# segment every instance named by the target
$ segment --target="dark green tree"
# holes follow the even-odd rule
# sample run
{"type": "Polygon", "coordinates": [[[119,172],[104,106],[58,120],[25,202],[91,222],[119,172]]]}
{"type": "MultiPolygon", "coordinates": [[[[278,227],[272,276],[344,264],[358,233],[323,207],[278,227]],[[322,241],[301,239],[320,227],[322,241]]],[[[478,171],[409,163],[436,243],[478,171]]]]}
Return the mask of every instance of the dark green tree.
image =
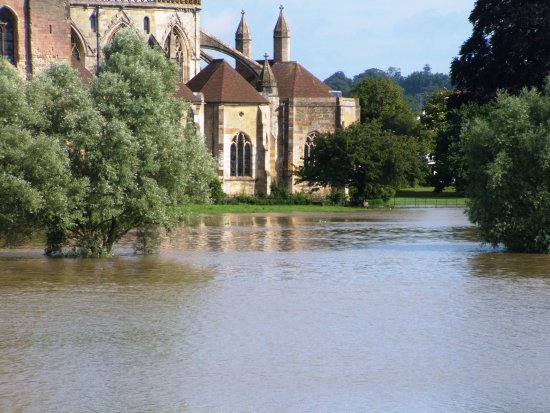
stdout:
{"type": "Polygon", "coordinates": [[[374,121],[379,121],[383,129],[390,130],[398,134],[403,134],[414,135],[418,133],[418,123],[404,95],[403,89],[390,79],[386,77],[382,78],[368,78],[364,80],[352,90],[351,96],[358,98],[361,108],[361,122],[366,123],[374,121]]]}
{"type": "Polygon", "coordinates": [[[435,92],[442,89],[454,89],[447,74],[439,73],[432,73],[430,65],[426,65],[421,71],[416,71],[407,76],[402,75],[400,69],[393,67],[388,68],[386,71],[374,68],[369,69],[351,79],[346,76],[343,72],[337,72],[325,80],[325,83],[334,90],[342,91],[344,97],[348,97],[352,89],[356,87],[363,81],[370,78],[380,79],[383,78],[388,78],[403,88],[405,96],[411,107],[414,113],[420,113],[422,107],[426,104],[429,97],[435,92]]]}
{"type": "Polygon", "coordinates": [[[430,176],[429,184],[434,185],[436,192],[442,192],[445,187],[457,185],[461,186],[462,178],[460,156],[462,152],[459,139],[460,133],[460,115],[449,108],[449,100],[454,93],[447,90],[442,90],[435,93],[430,97],[423,109],[421,117],[421,122],[430,135],[433,143],[433,154],[436,164],[434,170],[434,174],[430,176]]]}
{"type": "Polygon", "coordinates": [[[400,86],[404,89],[406,97],[415,113],[420,113],[423,106],[427,103],[430,96],[439,91],[447,89],[453,89],[448,75],[440,73],[432,73],[430,65],[425,65],[422,71],[416,71],[405,77],[402,77],[399,82],[400,86]]]}
{"type": "Polygon", "coordinates": [[[537,90],[525,90],[517,96],[511,96],[504,92],[498,95],[495,104],[487,105],[486,113],[468,117],[462,133],[467,164],[468,182],[467,192],[470,199],[468,210],[469,219],[479,227],[483,240],[494,245],[503,244],[508,250],[517,252],[548,253],[550,246],[550,122],[550,98],[548,94],[543,96],[537,90]]]}
{"type": "Polygon", "coordinates": [[[412,137],[399,136],[383,128],[380,122],[375,121],[367,124],[357,124],[345,129],[339,129],[335,133],[318,135],[314,140],[315,148],[310,159],[297,172],[300,182],[306,182],[311,186],[331,186],[337,188],[348,186],[353,190],[355,203],[361,204],[363,200],[376,199],[388,200],[400,186],[411,183],[411,179],[418,175],[418,169],[423,167],[418,156],[418,141],[412,137]]]}
{"type": "Polygon", "coordinates": [[[332,90],[337,91],[341,91],[343,96],[348,97],[352,87],[352,80],[347,77],[344,72],[340,72],[335,73],[325,80],[324,83],[328,85],[332,90]]]}
{"type": "Polygon", "coordinates": [[[512,94],[517,94],[525,87],[535,87],[541,90],[550,71],[550,3],[546,0],[477,0],[469,19],[473,25],[473,33],[461,48],[459,57],[454,59],[451,66],[451,75],[453,83],[461,93],[460,98],[455,100],[454,105],[460,105],[467,102],[486,103],[494,99],[499,89],[505,90],[512,94]]]}
{"type": "Polygon", "coordinates": [[[378,79],[386,78],[389,77],[387,73],[383,70],[376,68],[369,68],[371,69],[367,69],[363,72],[353,77],[352,86],[355,87],[364,81],[364,80],[373,78],[378,79]]]}

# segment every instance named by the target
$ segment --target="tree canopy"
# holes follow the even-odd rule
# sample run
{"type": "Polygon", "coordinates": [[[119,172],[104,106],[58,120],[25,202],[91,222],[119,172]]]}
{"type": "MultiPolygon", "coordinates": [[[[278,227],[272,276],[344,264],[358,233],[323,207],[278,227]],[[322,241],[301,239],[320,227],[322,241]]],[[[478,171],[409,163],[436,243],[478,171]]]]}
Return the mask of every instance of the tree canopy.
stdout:
{"type": "Polygon", "coordinates": [[[479,226],[484,241],[494,245],[503,244],[509,251],[538,253],[549,251],[550,245],[550,123],[550,104],[549,89],[544,96],[537,91],[524,89],[519,96],[511,96],[504,91],[497,96],[496,103],[486,106],[485,112],[468,117],[462,134],[469,182],[467,192],[470,199],[468,213],[471,220],[479,226]]]}
{"type": "Polygon", "coordinates": [[[435,92],[442,89],[453,89],[450,78],[447,74],[437,73],[433,73],[430,65],[425,65],[422,70],[415,71],[406,76],[402,75],[400,69],[393,67],[388,68],[386,71],[375,68],[368,69],[361,73],[353,77],[353,79],[349,78],[342,72],[337,72],[325,80],[325,83],[334,90],[338,90],[342,92],[343,96],[349,96],[353,88],[358,86],[363,80],[371,78],[386,78],[390,79],[403,88],[405,96],[415,113],[419,113],[429,97],[435,92]]]}
{"type": "MultiPolygon", "coordinates": [[[[26,138],[13,146],[14,134],[0,133],[0,157],[3,174],[25,177],[28,182],[18,183],[19,187],[28,189],[29,194],[8,188],[0,192],[1,206],[8,198],[27,207],[28,214],[21,214],[24,208],[15,209],[4,220],[12,223],[11,227],[0,225],[9,235],[43,228],[47,234],[47,254],[60,255],[70,246],[77,255],[96,257],[110,254],[114,243],[131,230],[173,226],[181,221],[184,215],[183,206],[192,201],[203,201],[209,196],[209,183],[214,173],[214,161],[193,129],[185,129],[183,116],[187,105],[173,97],[176,86],[177,69],[163,54],[153,49],[130,28],[119,32],[105,51],[106,58],[90,87],[83,84],[74,70],[67,66],[54,66],[27,84],[26,104],[23,84],[19,84],[22,95],[15,99],[23,106],[27,105],[36,118],[19,125],[13,120],[8,127],[21,129],[26,138]],[[40,157],[36,149],[24,164],[18,161],[22,155],[8,157],[8,148],[20,148],[18,153],[25,153],[43,141],[47,157],[40,157]],[[27,231],[20,231],[30,213],[37,223],[27,231]],[[38,169],[36,178],[28,172],[38,169]]],[[[0,74],[0,85],[16,82],[11,75],[4,75],[0,74]]]]}
{"type": "Polygon", "coordinates": [[[407,184],[414,185],[417,181],[424,178],[427,170],[424,157],[428,150],[427,137],[404,97],[402,89],[390,79],[384,77],[376,78],[371,77],[363,80],[350,94],[359,99],[361,106],[361,122],[345,129],[338,129],[334,133],[318,135],[314,140],[314,148],[311,155],[297,172],[300,182],[306,182],[311,186],[331,186],[335,188],[349,187],[353,195],[353,201],[359,204],[365,200],[372,199],[388,200],[400,186],[407,184]]]}
{"type": "Polygon", "coordinates": [[[411,178],[417,175],[419,166],[418,154],[415,150],[417,143],[414,138],[397,135],[390,131],[384,130],[380,122],[376,121],[366,124],[356,124],[345,129],[339,129],[332,133],[318,135],[314,141],[315,146],[311,158],[306,161],[304,166],[298,169],[297,174],[301,182],[307,182],[312,186],[318,185],[339,188],[350,186],[354,194],[355,202],[359,203],[369,199],[379,199],[388,200],[400,186],[410,182],[411,178]]]}
{"type": "Polygon", "coordinates": [[[368,78],[364,80],[351,91],[351,96],[359,99],[361,110],[361,122],[366,123],[374,121],[379,121],[383,129],[390,130],[400,134],[410,134],[418,125],[410,106],[404,97],[404,93],[402,88],[388,78],[368,78]]]}
{"type": "Polygon", "coordinates": [[[535,87],[541,90],[550,71],[550,3],[546,0],[477,0],[469,19],[473,25],[473,33],[461,47],[460,56],[454,59],[451,66],[451,76],[453,82],[461,93],[461,97],[457,103],[475,102],[483,104],[492,101],[496,96],[498,90],[502,89],[514,94],[519,93],[523,87],[535,87]]]}
{"type": "Polygon", "coordinates": [[[4,60],[0,60],[0,237],[7,243],[16,244],[52,223],[68,212],[69,194],[76,190],[69,177],[69,158],[64,146],[59,140],[50,138],[40,130],[36,111],[28,104],[24,84],[11,64],[4,60]]]}

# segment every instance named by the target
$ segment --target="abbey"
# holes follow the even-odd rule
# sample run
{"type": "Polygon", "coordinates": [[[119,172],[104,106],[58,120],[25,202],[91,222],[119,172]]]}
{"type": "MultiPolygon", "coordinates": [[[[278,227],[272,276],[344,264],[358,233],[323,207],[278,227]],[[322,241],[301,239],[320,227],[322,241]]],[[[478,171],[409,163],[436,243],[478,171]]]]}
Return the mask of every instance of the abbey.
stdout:
{"type": "Polygon", "coordinates": [[[357,100],[340,97],[300,64],[291,60],[291,35],[282,6],[274,30],[272,59],[267,55],[257,61],[252,54],[252,37],[244,12],[236,30],[235,45],[231,46],[205,31],[201,26],[202,1],[196,0],[0,0],[0,54],[16,66],[22,76],[29,77],[55,63],[72,64],[86,81],[91,79],[102,60],[102,50],[122,27],[132,27],[153,47],[159,47],[179,68],[180,82],[176,96],[191,102],[192,116],[199,131],[204,135],[206,144],[218,161],[218,173],[227,194],[267,195],[273,182],[284,185],[292,192],[302,190],[292,173],[312,152],[314,135],[349,125],[359,120],[359,106],[357,100]],[[214,59],[209,53],[210,49],[235,59],[235,68],[224,60],[214,59]]]}

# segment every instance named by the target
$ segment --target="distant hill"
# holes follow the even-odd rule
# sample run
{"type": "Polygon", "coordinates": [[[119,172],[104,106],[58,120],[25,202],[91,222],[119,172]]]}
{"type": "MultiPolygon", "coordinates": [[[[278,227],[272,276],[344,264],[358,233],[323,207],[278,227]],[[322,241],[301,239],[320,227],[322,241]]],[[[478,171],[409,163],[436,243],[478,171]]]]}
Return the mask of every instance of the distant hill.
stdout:
{"type": "Polygon", "coordinates": [[[426,65],[421,71],[416,71],[407,76],[402,76],[400,70],[392,67],[385,71],[380,69],[374,68],[367,69],[362,73],[353,77],[353,79],[347,77],[343,71],[336,72],[324,81],[332,90],[337,90],[342,92],[343,96],[348,97],[352,89],[363,80],[367,78],[389,78],[393,80],[403,88],[407,99],[415,112],[420,112],[430,96],[438,90],[445,89],[453,89],[449,75],[441,73],[433,73],[430,66],[426,65]]]}

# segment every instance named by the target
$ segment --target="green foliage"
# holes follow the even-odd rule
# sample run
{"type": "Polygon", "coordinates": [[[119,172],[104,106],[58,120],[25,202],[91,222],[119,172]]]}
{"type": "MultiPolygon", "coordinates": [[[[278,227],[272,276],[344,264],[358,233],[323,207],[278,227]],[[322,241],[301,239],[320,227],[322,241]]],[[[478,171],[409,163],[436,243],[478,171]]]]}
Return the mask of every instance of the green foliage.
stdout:
{"type": "Polygon", "coordinates": [[[515,97],[503,93],[499,94],[495,104],[488,105],[484,113],[468,116],[462,133],[469,181],[467,192],[470,198],[468,214],[472,222],[477,224],[485,241],[494,245],[503,243],[509,251],[540,253],[549,251],[550,243],[550,122],[550,97],[533,90],[525,90],[515,97]]]}
{"type": "Polygon", "coordinates": [[[250,205],[303,205],[322,204],[322,199],[314,194],[298,193],[291,194],[286,186],[282,183],[278,181],[273,181],[270,188],[272,193],[268,196],[252,196],[244,195],[225,197],[220,204],[231,205],[247,204],[250,205]]]}
{"type": "Polygon", "coordinates": [[[512,94],[517,94],[525,87],[535,87],[542,91],[546,77],[550,71],[550,26],[550,3],[546,0],[532,0],[528,1],[514,0],[478,0],[470,16],[473,32],[460,49],[460,56],[452,61],[451,74],[453,82],[462,93],[455,104],[461,105],[468,102],[485,103],[494,100],[498,90],[503,89],[512,94]]]}
{"type": "Polygon", "coordinates": [[[341,91],[343,96],[348,96],[353,86],[352,84],[352,80],[348,78],[344,73],[340,71],[335,73],[328,78],[324,81],[331,89],[337,91],[341,91]]]}
{"type": "Polygon", "coordinates": [[[456,162],[461,151],[459,136],[460,124],[456,122],[461,120],[458,116],[449,109],[449,99],[453,93],[445,90],[434,93],[429,99],[424,108],[420,119],[422,124],[431,136],[433,143],[433,155],[436,162],[434,174],[430,176],[428,183],[435,185],[435,192],[442,192],[445,187],[454,185],[460,180],[458,163],[456,162]]]}
{"type": "Polygon", "coordinates": [[[425,128],[432,136],[434,143],[434,149],[433,153],[436,163],[435,169],[436,175],[428,182],[434,186],[436,192],[442,192],[445,187],[453,186],[458,192],[463,193],[467,184],[466,168],[464,154],[464,149],[461,137],[461,132],[466,119],[486,113],[486,107],[473,104],[468,104],[458,108],[451,108],[452,100],[455,96],[455,92],[447,91],[439,91],[432,96],[425,107],[421,117],[421,121],[425,128]]]}
{"type": "MultiPolygon", "coordinates": [[[[1,214],[3,232],[23,234],[44,228],[47,233],[47,254],[62,255],[71,246],[77,256],[94,257],[109,255],[115,242],[133,229],[139,229],[145,244],[137,249],[143,252],[150,252],[158,227],[171,227],[181,222],[184,216],[184,204],[208,201],[215,162],[207,152],[202,139],[191,129],[184,129],[182,116],[186,109],[185,104],[173,97],[176,85],[177,69],[159,52],[152,49],[130,28],[120,31],[105,51],[106,59],[91,87],[83,85],[74,70],[66,66],[54,66],[28,84],[28,112],[36,114],[35,120],[25,122],[26,130],[12,120],[7,128],[19,128],[24,136],[16,137],[14,133],[0,131],[0,151],[1,173],[10,177],[4,180],[0,192],[1,205],[10,205],[7,200],[23,204],[25,208],[14,208],[12,215],[1,214]]],[[[0,72],[0,85],[11,85],[14,81],[0,72]]],[[[20,97],[19,101],[24,106],[26,98],[20,97]]]]}
{"type": "Polygon", "coordinates": [[[403,88],[406,100],[408,101],[414,113],[419,113],[431,95],[435,92],[442,89],[454,89],[447,74],[437,73],[432,73],[430,65],[426,65],[422,70],[414,72],[407,76],[402,76],[400,69],[391,67],[385,71],[374,68],[368,69],[351,79],[346,77],[343,72],[337,72],[325,80],[325,83],[334,90],[341,90],[344,96],[349,96],[353,88],[358,86],[363,81],[370,78],[375,78],[377,79],[386,78],[390,79],[403,88]]]}
{"type": "Polygon", "coordinates": [[[222,204],[226,197],[226,195],[223,190],[222,185],[222,183],[218,176],[213,176],[209,184],[210,192],[210,197],[213,204],[222,204]]]}
{"type": "Polygon", "coordinates": [[[0,236],[9,246],[23,241],[37,231],[44,228],[44,223],[53,223],[57,214],[66,212],[68,200],[67,193],[72,187],[68,174],[69,162],[62,143],[43,134],[36,130],[36,119],[34,110],[28,105],[25,95],[25,85],[19,78],[14,68],[4,61],[0,61],[0,140],[0,236]]]}
{"type": "Polygon", "coordinates": [[[276,199],[283,200],[288,199],[291,194],[290,193],[287,186],[284,183],[277,180],[274,180],[271,184],[270,188],[271,192],[271,197],[275,198],[276,199]]]}
{"type": "Polygon", "coordinates": [[[318,185],[339,188],[350,186],[354,190],[355,196],[354,203],[361,203],[366,199],[382,199],[387,200],[393,196],[398,188],[407,183],[412,183],[422,169],[421,157],[420,153],[422,149],[417,139],[406,136],[400,136],[383,128],[380,122],[373,122],[366,124],[358,124],[345,129],[339,129],[334,134],[318,135],[314,140],[315,147],[310,162],[296,171],[301,182],[306,182],[312,186],[318,185]]]}
{"type": "Polygon", "coordinates": [[[418,125],[410,107],[404,96],[403,89],[388,78],[367,78],[354,88],[350,96],[358,98],[361,108],[361,122],[366,123],[374,121],[380,122],[383,128],[401,134],[409,134],[416,130],[418,125]]]}

